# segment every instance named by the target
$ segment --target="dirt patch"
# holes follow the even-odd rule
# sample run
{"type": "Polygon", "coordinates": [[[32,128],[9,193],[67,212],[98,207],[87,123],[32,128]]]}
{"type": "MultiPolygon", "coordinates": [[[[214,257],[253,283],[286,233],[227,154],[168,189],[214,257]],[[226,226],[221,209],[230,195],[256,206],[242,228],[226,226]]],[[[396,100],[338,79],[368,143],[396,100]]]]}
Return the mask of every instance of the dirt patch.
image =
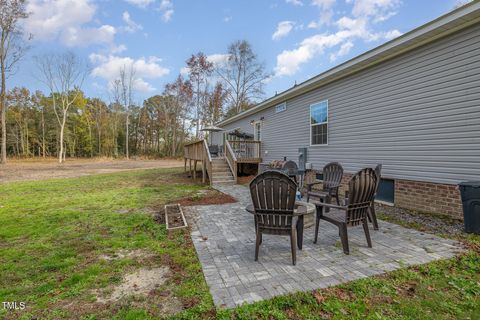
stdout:
{"type": "Polygon", "coordinates": [[[221,204],[234,203],[238,201],[235,198],[229,195],[223,193],[217,190],[211,189],[213,190],[204,190],[190,197],[181,199],[176,202],[183,206],[187,206],[208,205],[217,205],[221,204]]]}
{"type": "Polygon", "coordinates": [[[147,296],[150,294],[154,294],[154,291],[164,284],[169,279],[170,269],[167,267],[159,267],[150,269],[145,268],[139,269],[131,273],[124,276],[120,284],[111,288],[107,288],[107,290],[101,290],[97,289],[93,291],[97,301],[104,304],[118,301],[123,298],[131,296],[147,296]],[[106,292],[111,291],[111,294],[106,292]]]}
{"type": "Polygon", "coordinates": [[[62,164],[58,164],[55,159],[48,159],[46,160],[11,160],[4,166],[0,172],[0,183],[14,181],[41,180],[55,178],[64,178],[86,176],[90,175],[142,169],[164,168],[183,167],[183,161],[173,159],[157,160],[122,160],[100,159],[78,159],[68,160],[62,164]]]}
{"type": "Polygon", "coordinates": [[[99,259],[107,261],[112,261],[126,258],[136,260],[140,262],[148,260],[156,256],[155,254],[146,251],[141,249],[137,249],[131,250],[122,249],[114,253],[108,254],[104,254],[99,256],[99,259]]]}
{"type": "MultiPolygon", "coordinates": [[[[179,204],[183,207],[195,206],[204,205],[217,205],[231,203],[236,203],[238,200],[231,196],[214,189],[208,189],[206,190],[201,190],[192,196],[183,198],[174,202],[179,204]]],[[[160,224],[166,224],[165,217],[164,203],[151,208],[147,208],[147,211],[152,213],[153,220],[160,224]]]]}
{"type": "Polygon", "coordinates": [[[237,180],[238,184],[244,185],[248,185],[255,177],[254,175],[250,175],[248,176],[241,176],[237,177],[237,180]]]}
{"type": "Polygon", "coordinates": [[[167,229],[173,229],[187,226],[186,222],[184,219],[183,213],[179,204],[174,204],[172,205],[167,205],[165,206],[167,225],[167,229]]]}

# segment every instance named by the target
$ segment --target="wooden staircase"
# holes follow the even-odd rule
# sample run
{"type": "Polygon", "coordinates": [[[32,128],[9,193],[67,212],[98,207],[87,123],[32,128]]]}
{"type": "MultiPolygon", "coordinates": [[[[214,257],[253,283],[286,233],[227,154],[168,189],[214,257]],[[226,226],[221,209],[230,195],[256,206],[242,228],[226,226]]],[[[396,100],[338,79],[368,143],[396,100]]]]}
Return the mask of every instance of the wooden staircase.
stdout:
{"type": "Polygon", "coordinates": [[[230,168],[224,158],[215,158],[213,159],[212,160],[212,172],[211,183],[214,184],[235,184],[236,182],[230,168]]]}

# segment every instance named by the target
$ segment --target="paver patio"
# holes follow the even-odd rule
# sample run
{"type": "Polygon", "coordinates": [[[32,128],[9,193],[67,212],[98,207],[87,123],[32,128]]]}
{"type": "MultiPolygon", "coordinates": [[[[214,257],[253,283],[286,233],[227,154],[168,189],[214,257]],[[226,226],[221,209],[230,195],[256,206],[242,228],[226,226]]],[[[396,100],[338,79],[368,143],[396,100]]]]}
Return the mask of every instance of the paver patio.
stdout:
{"type": "Polygon", "coordinates": [[[215,186],[215,188],[238,199],[238,203],[222,205],[199,206],[188,208],[187,213],[192,224],[192,238],[208,285],[216,306],[234,307],[243,303],[249,303],[284,294],[322,288],[394,270],[408,265],[421,264],[440,259],[449,258],[462,251],[460,243],[379,220],[380,231],[370,231],[374,248],[368,248],[362,226],[349,229],[350,255],[343,254],[338,233],[338,228],[324,221],[320,221],[319,240],[317,244],[313,243],[314,227],[307,228],[304,233],[303,250],[297,250],[297,266],[291,265],[290,237],[264,235],[258,261],[254,261],[255,234],[253,216],[244,210],[250,202],[249,190],[244,186],[215,186]]]}

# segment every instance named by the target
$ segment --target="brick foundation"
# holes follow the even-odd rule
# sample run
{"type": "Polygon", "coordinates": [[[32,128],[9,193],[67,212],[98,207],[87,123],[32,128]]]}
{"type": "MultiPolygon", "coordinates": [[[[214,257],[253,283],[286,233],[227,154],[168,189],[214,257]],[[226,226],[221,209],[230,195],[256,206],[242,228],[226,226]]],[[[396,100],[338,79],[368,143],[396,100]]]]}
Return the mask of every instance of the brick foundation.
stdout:
{"type": "Polygon", "coordinates": [[[395,180],[395,204],[396,206],[423,212],[432,212],[444,214],[457,218],[463,219],[463,215],[462,204],[460,194],[455,185],[439,184],[434,183],[404,180],[395,180]]]}
{"type": "MultiPolygon", "coordinates": [[[[462,204],[460,194],[455,185],[441,184],[425,182],[395,179],[395,194],[394,205],[398,207],[423,212],[444,214],[456,218],[463,219],[463,215],[462,204]]],[[[344,174],[340,191],[340,196],[344,195],[345,191],[348,187],[348,183],[353,174],[344,174]]],[[[310,170],[306,172],[305,181],[307,183],[315,180],[316,170],[310,170]]]]}

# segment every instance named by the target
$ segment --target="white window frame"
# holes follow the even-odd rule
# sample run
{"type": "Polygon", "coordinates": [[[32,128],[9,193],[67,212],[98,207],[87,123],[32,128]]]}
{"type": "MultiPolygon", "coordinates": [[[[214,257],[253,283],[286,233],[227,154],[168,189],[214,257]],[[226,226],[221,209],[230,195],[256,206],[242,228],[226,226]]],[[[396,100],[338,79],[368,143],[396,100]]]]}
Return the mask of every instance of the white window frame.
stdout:
{"type": "Polygon", "coordinates": [[[278,113],[286,111],[287,107],[285,102],[282,103],[275,106],[275,113],[278,113]]]}
{"type": "Polygon", "coordinates": [[[256,141],[262,141],[262,137],[263,125],[262,121],[256,121],[253,123],[254,133],[253,131],[254,136],[254,140],[256,141]],[[260,127],[260,131],[259,138],[258,140],[256,139],[257,135],[257,123],[260,127]]]}
{"type": "Polygon", "coordinates": [[[322,100],[314,103],[309,106],[310,110],[309,115],[309,130],[310,142],[310,146],[315,147],[319,147],[328,146],[329,142],[329,104],[328,99],[326,100],[322,100]],[[311,123],[312,113],[312,107],[322,103],[326,103],[327,109],[327,120],[328,121],[319,123],[313,124],[311,123]],[[328,125],[327,126],[327,143],[325,144],[313,144],[312,141],[312,127],[315,126],[319,125],[323,125],[324,124],[328,125]]]}

